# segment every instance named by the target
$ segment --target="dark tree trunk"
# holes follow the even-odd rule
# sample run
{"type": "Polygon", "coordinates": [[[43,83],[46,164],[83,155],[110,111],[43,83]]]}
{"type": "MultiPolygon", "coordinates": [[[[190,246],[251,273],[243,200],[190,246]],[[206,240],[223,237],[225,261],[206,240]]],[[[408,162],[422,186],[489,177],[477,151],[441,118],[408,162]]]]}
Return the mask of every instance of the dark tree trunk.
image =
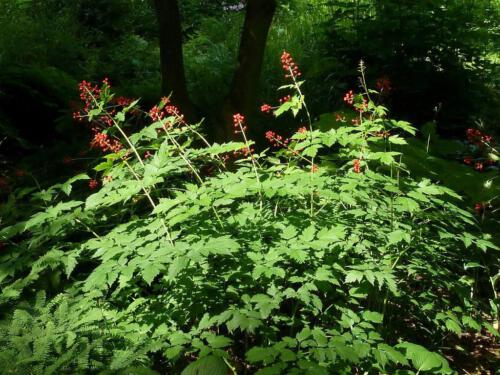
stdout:
{"type": "Polygon", "coordinates": [[[182,113],[184,113],[188,121],[195,121],[197,116],[195,110],[188,93],[185,75],[182,46],[182,32],[180,14],[179,8],[177,0],[154,0],[157,19],[159,27],[160,51],[162,86],[162,93],[167,96],[172,94],[172,102],[178,106],[182,113]]]}
{"type": "Polygon", "coordinates": [[[238,59],[238,65],[231,84],[229,94],[226,99],[222,109],[222,118],[215,131],[216,138],[223,140],[231,139],[233,137],[232,114],[237,112],[249,117],[254,113],[257,105],[256,101],[258,92],[259,82],[262,67],[265,48],[269,31],[276,8],[276,0],[247,0],[246,14],[240,44],[238,59]]]}

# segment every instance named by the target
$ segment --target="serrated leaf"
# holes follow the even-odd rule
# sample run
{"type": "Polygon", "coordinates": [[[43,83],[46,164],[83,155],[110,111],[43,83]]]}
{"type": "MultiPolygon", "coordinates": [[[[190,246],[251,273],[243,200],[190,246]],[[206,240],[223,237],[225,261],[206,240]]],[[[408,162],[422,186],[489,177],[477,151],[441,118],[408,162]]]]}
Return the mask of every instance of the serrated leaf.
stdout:
{"type": "Polygon", "coordinates": [[[150,262],[142,269],[141,274],[143,278],[149,286],[151,284],[155,278],[160,273],[161,269],[159,265],[155,263],[151,262],[150,262]]]}
{"type": "Polygon", "coordinates": [[[403,241],[403,240],[408,243],[410,243],[411,239],[411,238],[410,234],[402,230],[395,230],[387,235],[388,239],[388,244],[391,245],[397,244],[403,241]]]}
{"type": "Polygon", "coordinates": [[[458,323],[451,319],[447,319],[445,324],[448,330],[458,335],[461,335],[462,331],[460,326],[458,323]]]}

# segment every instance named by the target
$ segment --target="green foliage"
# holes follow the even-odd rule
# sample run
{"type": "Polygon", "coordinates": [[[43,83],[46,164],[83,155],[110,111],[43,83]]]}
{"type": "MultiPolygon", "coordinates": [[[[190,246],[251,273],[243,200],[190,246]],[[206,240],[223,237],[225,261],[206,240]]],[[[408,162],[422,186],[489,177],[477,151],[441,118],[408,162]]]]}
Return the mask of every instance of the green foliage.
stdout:
{"type": "MultiPolygon", "coordinates": [[[[156,109],[171,116],[155,118],[149,126],[129,136],[139,108],[136,103],[118,110],[106,84],[95,98],[85,117],[95,126],[111,123],[102,132],[121,141],[123,148],[97,159],[93,175],[102,176],[102,188],[88,195],[84,174],[40,192],[15,191],[2,213],[0,272],[2,319],[0,333],[0,370],[10,373],[152,373],[146,369],[162,366],[164,371],[188,374],[223,374],[247,371],[259,374],[349,374],[354,371],[380,373],[454,373],[443,355],[443,338],[492,326],[487,321],[492,315],[486,300],[473,288],[477,279],[498,273],[498,261],[483,269],[484,255],[499,251],[487,234],[480,233],[473,215],[457,206],[459,195],[445,186],[409,175],[401,161],[403,154],[391,148],[405,143],[403,134],[416,132],[409,123],[388,119],[385,108],[374,104],[368,91],[355,96],[359,123],[327,129],[312,123],[309,131],[295,133],[288,145],[275,153],[250,151],[251,141],[209,145],[200,133],[199,125],[189,125],[163,101],[156,109]],[[223,160],[234,152],[241,156],[230,165],[223,160]],[[143,159],[146,150],[154,155],[143,159]]],[[[297,100],[278,109],[277,114],[289,109],[296,116],[308,111],[298,82],[293,82],[297,100]]]]}
{"type": "Polygon", "coordinates": [[[344,77],[343,82],[350,74],[353,85],[357,74],[350,68],[362,59],[380,75],[376,78],[389,78],[397,95],[393,96],[386,90],[386,100],[391,103],[391,108],[405,118],[421,124],[437,118],[441,133],[457,135],[457,128],[460,132],[480,118],[493,128],[498,116],[498,101],[499,65],[492,57],[499,48],[497,35],[499,28],[499,14],[500,4],[498,0],[458,1],[432,1],[404,2],[396,0],[379,0],[341,1],[327,1],[330,6],[330,22],[326,31],[330,36],[327,42],[328,55],[344,77]]]}

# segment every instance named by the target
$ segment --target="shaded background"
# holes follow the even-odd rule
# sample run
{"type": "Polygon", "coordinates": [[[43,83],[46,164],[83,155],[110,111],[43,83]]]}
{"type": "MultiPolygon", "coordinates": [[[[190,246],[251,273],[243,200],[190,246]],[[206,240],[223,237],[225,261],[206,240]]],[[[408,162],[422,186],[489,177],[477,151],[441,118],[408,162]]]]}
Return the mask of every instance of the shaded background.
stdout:
{"type": "MultiPolygon", "coordinates": [[[[369,86],[375,87],[378,79],[390,82],[391,89],[382,99],[396,117],[408,120],[420,126],[433,120],[440,135],[447,138],[464,138],[465,129],[480,123],[490,132],[497,133],[500,116],[499,71],[500,29],[499,24],[500,4],[499,0],[346,0],[284,0],[279,2],[266,47],[259,97],[264,102],[276,102],[276,88],[283,84],[279,58],[282,49],[289,50],[298,62],[306,80],[305,91],[314,117],[342,108],[342,95],[347,90],[357,88],[357,65],[362,58],[368,67],[369,86]]],[[[83,79],[99,81],[108,76],[119,94],[141,98],[146,107],[155,103],[160,95],[159,51],[158,30],[152,2],[145,0],[0,0],[0,159],[4,171],[27,167],[45,174],[65,158],[84,159],[84,150],[88,148],[87,132],[72,122],[71,114],[78,105],[77,83],[83,79]]],[[[245,8],[244,1],[181,0],[185,68],[190,97],[208,125],[216,126],[216,112],[228,90],[235,67],[245,8]]],[[[251,131],[254,138],[261,139],[265,130],[273,126],[263,117],[255,119],[251,131]]],[[[281,130],[294,126],[286,121],[279,123],[281,130]]]]}

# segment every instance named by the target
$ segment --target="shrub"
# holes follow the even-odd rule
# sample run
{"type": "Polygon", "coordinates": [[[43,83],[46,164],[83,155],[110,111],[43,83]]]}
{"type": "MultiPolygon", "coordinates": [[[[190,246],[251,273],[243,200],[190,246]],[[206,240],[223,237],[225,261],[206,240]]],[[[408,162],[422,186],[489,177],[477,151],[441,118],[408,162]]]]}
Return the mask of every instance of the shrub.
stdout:
{"type": "MultiPolygon", "coordinates": [[[[90,372],[142,374],[156,370],[187,374],[256,373],[260,374],[397,373],[453,373],[442,351],[448,339],[466,331],[495,330],[485,318],[492,315],[476,288],[476,281],[489,276],[481,265],[485,253],[498,250],[485,235],[478,233],[474,216],[453,203],[461,198],[451,190],[427,180],[416,181],[409,176],[402,161],[403,134],[416,131],[408,123],[387,118],[387,109],[374,103],[375,91],[349,92],[344,100],[357,111],[356,118],[334,129],[322,130],[310,122],[297,67],[287,53],[281,58],[289,83],[283,88],[291,93],[279,106],[262,107],[276,116],[291,112],[309,122],[289,139],[267,132],[276,152],[256,152],[246,136],[245,116],[235,113],[234,126],[242,141],[210,145],[203,136],[199,125],[186,124],[179,110],[165,98],[148,112],[142,112],[136,101],[114,97],[106,79],[100,88],[84,81],[80,87],[85,109],[75,117],[88,120],[94,135],[92,146],[102,150],[91,175],[78,175],[68,181],[37,192],[26,188],[11,195],[1,211],[7,226],[0,231],[3,247],[0,259],[1,302],[4,315],[0,330],[0,368],[7,373],[86,373],[90,372]],[[137,132],[134,127],[140,117],[150,119],[150,124],[137,132]]],[[[491,276],[498,270],[498,264],[490,265],[491,276]]]]}

